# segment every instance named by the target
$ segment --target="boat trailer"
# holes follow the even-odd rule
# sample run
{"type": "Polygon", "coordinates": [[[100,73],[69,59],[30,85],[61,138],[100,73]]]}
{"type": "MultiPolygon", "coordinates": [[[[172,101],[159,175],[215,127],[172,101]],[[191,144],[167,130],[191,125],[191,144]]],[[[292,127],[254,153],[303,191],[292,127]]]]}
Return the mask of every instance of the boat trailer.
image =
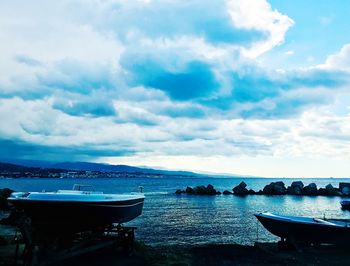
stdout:
{"type": "Polygon", "coordinates": [[[134,249],[135,231],[137,227],[123,226],[120,224],[112,224],[102,228],[71,234],[62,234],[62,232],[54,232],[55,228],[50,228],[50,231],[32,226],[29,218],[23,218],[18,224],[18,228],[22,239],[17,238],[15,257],[15,265],[20,264],[29,266],[58,264],[61,261],[92,252],[103,249],[111,248],[115,251],[127,256],[132,256],[134,249]],[[20,252],[20,243],[24,243],[24,249],[20,252]]]}

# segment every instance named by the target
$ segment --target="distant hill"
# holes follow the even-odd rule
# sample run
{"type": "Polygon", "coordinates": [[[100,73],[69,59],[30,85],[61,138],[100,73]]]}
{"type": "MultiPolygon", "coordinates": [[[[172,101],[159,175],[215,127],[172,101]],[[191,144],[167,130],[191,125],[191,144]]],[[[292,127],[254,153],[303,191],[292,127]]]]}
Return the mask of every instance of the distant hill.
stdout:
{"type": "Polygon", "coordinates": [[[163,175],[189,176],[194,177],[202,177],[208,175],[203,175],[192,172],[186,171],[179,171],[161,170],[148,168],[136,167],[125,165],[114,165],[98,163],[82,162],[59,162],[61,163],[33,160],[17,160],[19,159],[12,160],[8,159],[6,163],[9,164],[15,165],[15,164],[19,167],[30,167],[50,169],[59,169],[81,171],[94,171],[105,172],[128,173],[138,173],[142,174],[163,175]]]}
{"type": "Polygon", "coordinates": [[[62,163],[57,163],[52,165],[52,167],[60,169],[79,170],[91,171],[112,172],[121,172],[132,173],[155,174],[174,175],[193,176],[199,176],[199,174],[191,172],[185,171],[176,171],[162,170],[147,168],[137,167],[125,165],[114,165],[98,163],[80,162],[64,162],[62,163]]]}
{"type": "Polygon", "coordinates": [[[27,167],[22,165],[18,165],[9,163],[1,163],[0,161],[0,170],[1,172],[5,171],[12,172],[22,172],[34,170],[38,170],[38,168],[31,167],[27,167]]]}
{"type": "Polygon", "coordinates": [[[13,178],[26,177],[40,177],[38,178],[45,177],[52,178],[59,177],[61,173],[65,172],[67,171],[63,169],[47,168],[35,167],[31,167],[20,165],[9,163],[4,163],[0,162],[0,177],[9,177],[13,178]]]}

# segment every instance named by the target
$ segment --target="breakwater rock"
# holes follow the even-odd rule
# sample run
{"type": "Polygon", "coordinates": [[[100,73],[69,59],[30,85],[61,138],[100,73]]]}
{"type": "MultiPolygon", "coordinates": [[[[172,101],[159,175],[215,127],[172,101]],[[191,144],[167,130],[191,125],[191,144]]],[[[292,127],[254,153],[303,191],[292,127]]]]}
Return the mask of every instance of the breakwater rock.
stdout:
{"type": "MultiPolygon", "coordinates": [[[[343,182],[339,183],[339,187],[337,188],[330,184],[323,188],[318,189],[316,183],[311,183],[305,186],[302,181],[296,181],[292,182],[290,186],[286,186],[283,181],[272,182],[264,187],[262,190],[256,191],[247,188],[247,184],[243,181],[236,186],[232,188],[232,192],[228,190],[226,190],[221,194],[226,195],[234,195],[238,196],[255,195],[288,195],[311,196],[350,196],[350,183],[345,183],[343,182]]],[[[187,187],[185,190],[177,190],[175,194],[207,195],[218,195],[222,193],[218,191],[210,184],[206,186],[187,187]]]]}
{"type": "Polygon", "coordinates": [[[208,186],[198,186],[191,188],[193,187],[188,187],[184,190],[178,190],[174,193],[178,194],[181,194],[186,193],[184,194],[199,195],[218,195],[222,193],[218,191],[210,184],[206,185],[208,186]]]}

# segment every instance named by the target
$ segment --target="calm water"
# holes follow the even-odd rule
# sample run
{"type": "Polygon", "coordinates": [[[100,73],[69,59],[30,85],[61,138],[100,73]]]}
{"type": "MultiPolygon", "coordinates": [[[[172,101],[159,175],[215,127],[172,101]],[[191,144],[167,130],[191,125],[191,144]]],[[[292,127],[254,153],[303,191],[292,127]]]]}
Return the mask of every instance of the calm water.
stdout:
{"type": "MultiPolygon", "coordinates": [[[[282,214],[327,217],[350,218],[350,212],[340,210],[339,197],[309,197],[287,196],[249,196],[245,197],[227,196],[194,196],[184,195],[178,196],[174,194],[176,189],[191,186],[213,184],[220,192],[226,189],[230,190],[244,179],[241,178],[172,178],[137,178],[97,179],[0,179],[0,188],[8,187],[18,191],[33,191],[65,189],[71,189],[74,183],[89,184],[94,185],[96,190],[108,193],[121,193],[136,192],[139,186],[143,186],[146,198],[143,213],[144,214],[128,224],[137,226],[137,239],[152,245],[176,245],[181,244],[188,245],[202,243],[228,243],[253,244],[258,234],[259,240],[268,241],[273,241],[277,239],[266,231],[257,221],[253,214],[262,211],[269,211],[282,214]]],[[[278,179],[246,178],[243,180],[248,184],[248,188],[256,190],[262,189],[265,185],[278,179]]],[[[334,186],[338,186],[339,182],[347,182],[347,179],[303,179],[304,185],[314,181],[320,188],[330,183],[334,186]]],[[[282,179],[286,185],[291,185],[292,179],[282,179]]]]}

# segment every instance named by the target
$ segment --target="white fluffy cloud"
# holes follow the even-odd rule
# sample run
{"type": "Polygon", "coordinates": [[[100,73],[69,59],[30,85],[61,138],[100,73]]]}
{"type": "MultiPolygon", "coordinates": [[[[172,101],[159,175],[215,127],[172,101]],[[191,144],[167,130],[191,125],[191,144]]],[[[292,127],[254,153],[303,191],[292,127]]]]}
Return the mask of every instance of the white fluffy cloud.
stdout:
{"type": "Polygon", "coordinates": [[[264,0],[255,0],[237,1],[233,0],[228,2],[229,12],[235,25],[242,28],[249,29],[254,29],[265,32],[267,33],[268,37],[265,41],[254,43],[251,48],[243,48],[244,55],[255,58],[260,55],[268,51],[274,47],[284,42],[285,35],[288,30],[295,23],[292,19],[276,10],[273,10],[270,4],[264,0]]]}
{"type": "MultiPolygon", "coordinates": [[[[134,159],[150,157],[169,159],[185,162],[187,157],[210,158],[247,156],[253,158],[261,156],[312,156],[315,151],[321,156],[349,156],[349,111],[345,108],[341,116],[334,113],[331,106],[348,89],[350,46],[346,46],[337,54],[328,57],[324,65],[305,70],[267,72],[258,65],[257,58],[284,42],[286,33],[294,23],[291,18],[275,9],[265,0],[215,1],[206,0],[180,1],[167,0],[133,1],[76,1],[50,2],[37,0],[29,2],[13,1],[1,3],[0,10],[0,140],[16,142],[19,157],[30,157],[30,152],[36,149],[53,154],[55,149],[67,156],[71,154],[94,160],[127,156],[134,159]]],[[[165,159],[162,165],[169,166],[165,159]]],[[[343,107],[349,104],[343,101],[343,107]]]]}
{"type": "Polygon", "coordinates": [[[344,45],[338,53],[328,56],[328,57],[324,65],[320,66],[326,68],[330,68],[337,69],[345,71],[350,72],[350,44],[346,44],[348,45],[344,45]]]}

